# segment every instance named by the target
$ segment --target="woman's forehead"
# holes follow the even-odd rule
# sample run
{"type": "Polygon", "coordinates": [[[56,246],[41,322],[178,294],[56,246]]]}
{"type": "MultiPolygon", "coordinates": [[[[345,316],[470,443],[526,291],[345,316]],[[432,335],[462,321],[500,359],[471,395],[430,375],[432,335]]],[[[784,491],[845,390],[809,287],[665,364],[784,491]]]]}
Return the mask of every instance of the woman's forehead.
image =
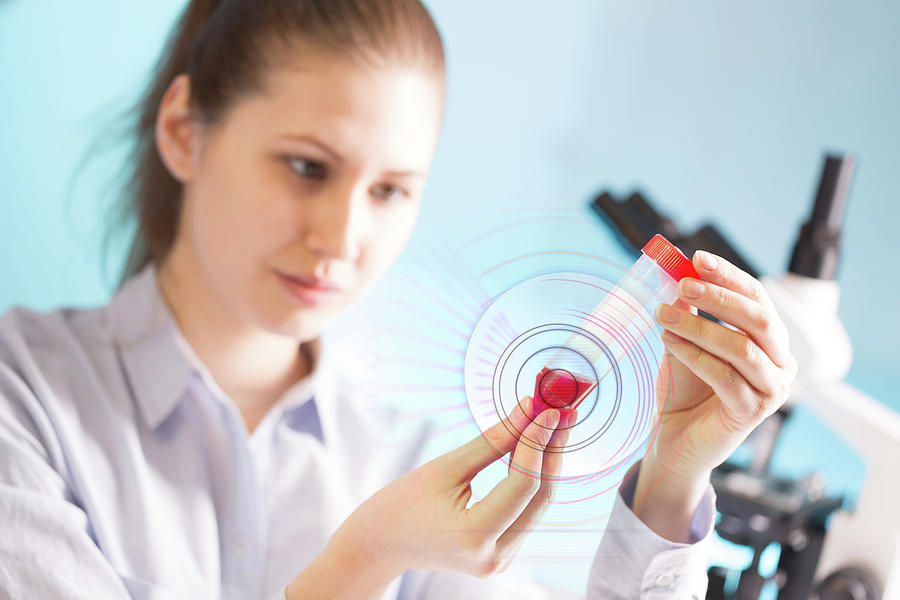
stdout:
{"type": "Polygon", "coordinates": [[[391,161],[405,168],[422,168],[422,155],[430,156],[440,128],[443,92],[440,79],[419,69],[397,65],[366,68],[342,59],[317,57],[304,60],[301,65],[274,69],[267,75],[261,92],[245,99],[236,109],[237,125],[261,138],[314,136],[342,154],[376,150],[391,157],[391,161]]]}

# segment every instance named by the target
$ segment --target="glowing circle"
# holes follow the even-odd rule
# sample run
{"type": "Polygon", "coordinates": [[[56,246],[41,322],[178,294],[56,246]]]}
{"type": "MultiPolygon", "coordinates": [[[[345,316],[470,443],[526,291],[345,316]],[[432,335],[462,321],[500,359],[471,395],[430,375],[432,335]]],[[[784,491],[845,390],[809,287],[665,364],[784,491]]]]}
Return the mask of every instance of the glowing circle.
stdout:
{"type": "MultiPolygon", "coordinates": [[[[569,428],[569,438],[565,448],[561,478],[577,478],[605,472],[637,455],[656,423],[655,382],[657,367],[655,344],[654,328],[636,329],[610,311],[594,313],[599,303],[614,284],[594,276],[580,273],[556,273],[534,277],[518,284],[494,298],[474,328],[467,347],[464,373],[467,402],[478,426],[483,431],[512,415],[523,396],[531,396],[538,390],[546,404],[560,408],[568,406],[578,397],[578,380],[594,383],[579,404],[577,421],[569,428]]],[[[535,443],[520,431],[510,431],[526,443],[535,443]]],[[[654,323],[649,315],[641,316],[654,323]]]]}

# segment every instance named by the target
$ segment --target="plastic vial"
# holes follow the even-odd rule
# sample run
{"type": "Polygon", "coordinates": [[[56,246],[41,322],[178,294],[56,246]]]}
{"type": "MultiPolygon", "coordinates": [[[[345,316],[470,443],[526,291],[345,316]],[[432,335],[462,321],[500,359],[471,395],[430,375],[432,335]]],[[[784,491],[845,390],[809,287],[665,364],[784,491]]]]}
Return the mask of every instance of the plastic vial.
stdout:
{"type": "MultiPolygon", "coordinates": [[[[677,299],[677,283],[684,277],[700,278],[691,261],[675,246],[660,234],[656,234],[642,249],[642,255],[583,322],[580,327],[605,346],[618,361],[655,326],[653,314],[657,305],[663,302],[672,303],[677,299]]],[[[537,374],[533,399],[533,413],[538,413],[549,408],[558,408],[563,415],[574,410],[611,370],[609,355],[582,335],[573,335],[564,346],[576,351],[595,365],[602,364],[606,367],[597,370],[598,381],[561,368],[545,367],[537,374]]]]}

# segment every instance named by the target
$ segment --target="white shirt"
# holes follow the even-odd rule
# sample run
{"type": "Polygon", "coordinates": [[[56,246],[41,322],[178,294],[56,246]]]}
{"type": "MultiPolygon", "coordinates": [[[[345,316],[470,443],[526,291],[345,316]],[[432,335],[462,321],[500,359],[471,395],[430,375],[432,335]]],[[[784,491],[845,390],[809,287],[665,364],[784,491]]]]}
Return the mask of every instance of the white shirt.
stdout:
{"type": "MultiPolygon", "coordinates": [[[[313,361],[312,373],[289,389],[250,435],[234,403],[224,394],[185,341],[158,290],[153,265],[149,265],[124,285],[106,306],[89,309],[61,309],[45,313],[12,307],[0,320],[0,598],[88,598],[92,600],[178,598],[283,599],[285,586],[320,552],[330,535],[357,505],[382,486],[418,464],[431,427],[425,421],[414,436],[399,440],[389,436],[398,411],[367,405],[351,379],[341,374],[319,340],[303,345],[313,361]]],[[[587,583],[588,598],[703,598],[706,590],[706,550],[713,526],[714,494],[710,486],[694,517],[691,544],[676,544],[656,536],[628,508],[635,480],[633,469],[623,483],[587,583]]],[[[442,572],[409,571],[393,583],[385,598],[515,597],[520,600],[543,597],[535,581],[517,580],[520,592],[510,592],[510,582],[442,572]]]]}

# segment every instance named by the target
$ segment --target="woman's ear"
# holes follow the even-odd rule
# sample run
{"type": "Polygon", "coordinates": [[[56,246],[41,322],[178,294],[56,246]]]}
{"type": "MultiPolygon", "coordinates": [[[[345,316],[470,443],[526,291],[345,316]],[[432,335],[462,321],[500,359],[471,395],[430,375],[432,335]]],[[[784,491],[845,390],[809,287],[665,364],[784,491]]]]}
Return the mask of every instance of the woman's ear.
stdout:
{"type": "Polygon", "coordinates": [[[167,89],[159,106],[155,129],[155,142],[162,161],[172,176],[183,184],[190,181],[195,173],[199,140],[199,128],[190,110],[190,80],[188,75],[181,74],[174,78],[167,89]]]}

